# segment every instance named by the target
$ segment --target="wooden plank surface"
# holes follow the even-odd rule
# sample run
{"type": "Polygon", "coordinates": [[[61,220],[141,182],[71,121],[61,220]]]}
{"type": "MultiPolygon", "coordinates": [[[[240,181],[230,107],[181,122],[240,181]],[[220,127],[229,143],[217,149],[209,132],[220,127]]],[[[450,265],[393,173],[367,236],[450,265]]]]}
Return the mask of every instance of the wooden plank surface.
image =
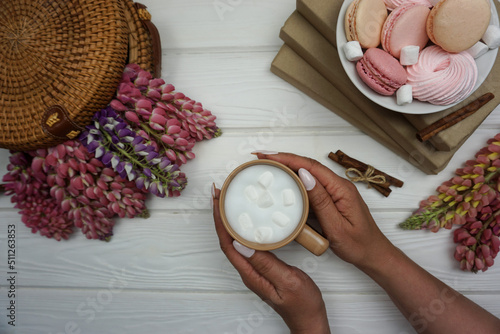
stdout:
{"type": "MultiPolygon", "coordinates": [[[[77,290],[27,288],[21,291],[19,303],[22,310],[19,314],[19,328],[15,334],[50,333],[105,333],[109,334],[134,333],[172,333],[191,334],[222,333],[226,334],[249,333],[264,333],[283,334],[290,333],[279,317],[255,295],[249,293],[233,294],[207,293],[178,293],[166,291],[139,291],[127,289],[117,284],[110,288],[77,290]]],[[[412,329],[386,295],[351,295],[345,294],[335,295],[327,293],[324,296],[333,333],[357,334],[366,333],[382,334],[389,333],[413,333],[412,329]]],[[[492,296],[476,295],[466,295],[493,313],[500,313],[500,306],[492,296]]],[[[6,329],[0,325],[0,330],[6,329]]]]}
{"type": "MultiPolygon", "coordinates": [[[[77,230],[69,241],[58,242],[33,234],[23,223],[7,196],[0,196],[0,307],[0,333],[8,333],[12,328],[6,323],[7,291],[7,225],[16,225],[17,269],[17,324],[15,333],[233,333],[288,333],[280,318],[244,287],[238,275],[220,251],[209,207],[210,187],[213,181],[220,187],[224,179],[236,165],[256,158],[249,153],[257,149],[289,151],[317,159],[342,176],[345,171],[327,158],[329,152],[339,149],[405,181],[405,185],[386,198],[364,185],[357,186],[383,232],[399,247],[427,270],[500,317],[500,264],[478,275],[461,272],[453,256],[451,232],[402,231],[396,226],[416,209],[419,201],[434,193],[434,189],[485,144],[500,129],[500,112],[495,111],[460,149],[447,168],[438,175],[426,175],[290,85],[269,72],[270,65],[280,46],[279,29],[295,8],[295,0],[226,0],[202,1],[144,0],[163,39],[163,78],[191,98],[201,102],[218,117],[218,124],[225,133],[220,138],[197,144],[194,151],[197,157],[182,168],[189,178],[189,184],[179,199],[148,198],[151,219],[118,219],[112,241],[108,243],[88,240],[77,230]]],[[[336,258],[330,251],[316,259],[295,242],[275,252],[279,257],[307,272],[323,291],[332,329],[335,333],[409,333],[413,331],[383,291],[360,271],[336,258]]],[[[0,149],[0,176],[5,173],[9,153],[0,149]]]]}

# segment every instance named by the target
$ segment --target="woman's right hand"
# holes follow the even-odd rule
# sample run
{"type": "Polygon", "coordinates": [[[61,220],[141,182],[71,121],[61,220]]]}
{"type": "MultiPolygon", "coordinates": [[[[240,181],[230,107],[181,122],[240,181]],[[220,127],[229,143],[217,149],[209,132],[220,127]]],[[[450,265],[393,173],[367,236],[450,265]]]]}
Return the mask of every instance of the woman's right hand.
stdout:
{"type": "Polygon", "coordinates": [[[448,286],[419,266],[393,245],[381,232],[374,221],[365,203],[352,183],[340,177],[318,162],[314,160],[290,154],[280,153],[278,154],[258,154],[259,158],[267,158],[283,163],[298,172],[309,193],[310,203],[318,218],[325,234],[330,241],[332,250],[341,258],[357,266],[382,287],[414,328],[419,333],[499,333],[500,320],[492,314],[448,286]]]}
{"type": "Polygon", "coordinates": [[[352,182],[338,176],[332,171],[317,161],[312,159],[287,153],[270,154],[268,152],[256,154],[261,159],[268,159],[283,163],[298,173],[308,192],[311,207],[320,222],[324,235],[330,242],[330,247],[336,255],[348,262],[360,267],[373,264],[379,260],[381,253],[387,258],[395,248],[379,229],[372,217],[366,204],[352,182]]]}

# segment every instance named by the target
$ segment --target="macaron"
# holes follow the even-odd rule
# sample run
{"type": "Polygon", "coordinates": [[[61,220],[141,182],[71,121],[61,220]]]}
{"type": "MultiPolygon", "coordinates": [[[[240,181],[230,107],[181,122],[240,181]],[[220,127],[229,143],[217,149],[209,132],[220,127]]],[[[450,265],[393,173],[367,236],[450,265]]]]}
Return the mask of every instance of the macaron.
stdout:
{"type": "Polygon", "coordinates": [[[428,18],[426,28],[428,36],[434,44],[441,46],[444,50],[455,53],[467,50],[480,40],[488,27],[491,16],[491,10],[489,0],[440,0],[432,9],[428,18]]]}
{"type": "Polygon", "coordinates": [[[345,26],[346,37],[348,41],[358,41],[363,49],[379,46],[382,27],[388,15],[384,0],[354,0],[348,7],[346,13],[344,22],[345,26]]]}
{"type": "Polygon", "coordinates": [[[397,7],[404,4],[413,3],[427,6],[430,8],[432,7],[432,3],[428,0],[384,0],[385,3],[388,10],[392,11],[393,10],[397,7]]]}
{"type": "Polygon", "coordinates": [[[359,76],[366,85],[376,92],[382,95],[389,96],[393,95],[397,90],[407,82],[407,72],[398,60],[385,51],[378,48],[368,48],[364,54],[363,58],[358,61],[356,65],[356,69],[359,76]]]}
{"type": "Polygon", "coordinates": [[[426,30],[426,25],[428,16],[431,11],[429,7],[425,5],[420,5],[413,3],[407,3],[399,6],[390,13],[383,26],[381,36],[382,48],[395,57],[399,59],[403,47],[411,45],[418,46],[422,50],[426,45],[429,39],[426,30]]]}

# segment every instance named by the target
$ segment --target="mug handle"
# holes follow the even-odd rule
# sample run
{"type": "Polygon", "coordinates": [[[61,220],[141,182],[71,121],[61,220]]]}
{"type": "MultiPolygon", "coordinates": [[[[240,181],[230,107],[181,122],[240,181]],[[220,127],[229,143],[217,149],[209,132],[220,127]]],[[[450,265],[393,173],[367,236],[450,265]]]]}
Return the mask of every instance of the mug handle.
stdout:
{"type": "Polygon", "coordinates": [[[322,236],[308,225],[306,223],[303,229],[300,234],[294,239],[305,248],[317,256],[321,255],[328,249],[329,245],[329,241],[322,236]]]}

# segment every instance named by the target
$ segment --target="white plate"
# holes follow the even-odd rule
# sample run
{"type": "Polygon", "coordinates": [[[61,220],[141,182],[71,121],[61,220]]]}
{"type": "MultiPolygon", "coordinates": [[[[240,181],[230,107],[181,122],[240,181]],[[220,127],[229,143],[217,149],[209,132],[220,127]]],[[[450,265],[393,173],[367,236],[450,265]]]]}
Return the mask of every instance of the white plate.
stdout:
{"type": "MultiPolygon", "coordinates": [[[[359,77],[355,67],[356,63],[348,61],[341,47],[347,42],[344,25],[344,19],[347,8],[353,0],[345,0],[340,10],[337,23],[336,36],[337,48],[342,65],[348,76],[357,88],[368,98],[381,106],[394,111],[410,114],[425,114],[438,112],[448,108],[456,104],[441,106],[415,100],[410,104],[399,106],[396,102],[396,96],[386,96],[380,95],[369,88],[359,77]]],[[[478,68],[478,78],[474,91],[481,85],[488,75],[494,65],[498,50],[499,49],[490,50],[484,55],[476,59],[476,63],[478,68]]],[[[496,12],[495,5],[491,2],[492,14],[490,24],[498,25],[499,21],[498,13],[496,12]]]]}

